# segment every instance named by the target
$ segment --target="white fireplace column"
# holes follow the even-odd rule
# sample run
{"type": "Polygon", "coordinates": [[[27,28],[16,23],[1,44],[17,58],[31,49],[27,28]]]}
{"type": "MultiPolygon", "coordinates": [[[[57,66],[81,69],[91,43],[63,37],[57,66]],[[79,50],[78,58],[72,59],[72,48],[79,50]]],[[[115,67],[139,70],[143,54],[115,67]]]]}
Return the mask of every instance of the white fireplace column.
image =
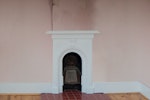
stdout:
{"type": "Polygon", "coordinates": [[[52,35],[53,43],[53,55],[52,59],[53,61],[52,68],[53,72],[52,81],[52,92],[55,93],[61,93],[63,90],[63,70],[62,72],[63,64],[63,57],[68,53],[72,52],[76,53],[81,57],[82,63],[82,69],[81,84],[82,92],[87,93],[93,93],[92,70],[92,40],[94,36],[94,34],[99,33],[98,31],[50,31],[46,33],[52,35]]]}

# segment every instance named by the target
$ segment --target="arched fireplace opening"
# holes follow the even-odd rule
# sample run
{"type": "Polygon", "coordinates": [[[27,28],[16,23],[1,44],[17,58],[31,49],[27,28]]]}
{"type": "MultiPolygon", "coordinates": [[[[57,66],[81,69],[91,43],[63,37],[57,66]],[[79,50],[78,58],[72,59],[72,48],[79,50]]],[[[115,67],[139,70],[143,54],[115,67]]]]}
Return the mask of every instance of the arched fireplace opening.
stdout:
{"type": "Polygon", "coordinates": [[[70,89],[72,90],[74,89],[82,91],[81,90],[81,83],[82,67],[82,62],[81,58],[77,53],[71,52],[69,53],[67,53],[63,58],[63,91],[70,89]]]}

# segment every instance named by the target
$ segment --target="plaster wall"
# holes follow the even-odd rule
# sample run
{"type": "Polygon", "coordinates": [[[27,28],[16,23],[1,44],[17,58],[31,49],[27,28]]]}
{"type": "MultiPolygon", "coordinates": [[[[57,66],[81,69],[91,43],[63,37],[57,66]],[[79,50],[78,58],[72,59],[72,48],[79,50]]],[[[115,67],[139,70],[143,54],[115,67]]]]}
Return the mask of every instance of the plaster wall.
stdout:
{"type": "MultiPolygon", "coordinates": [[[[150,48],[149,44],[150,40],[150,28],[149,30],[150,22],[150,1],[148,0],[54,0],[53,27],[54,30],[88,30],[92,29],[98,30],[103,34],[99,35],[95,35],[93,43],[93,73],[92,78],[93,82],[102,82],[135,81],[139,81],[149,86],[150,86],[149,73],[150,67],[150,61],[149,63],[150,55],[150,48]]],[[[50,30],[52,26],[51,19],[52,16],[50,10],[49,0],[0,0],[0,82],[3,83],[8,82],[6,83],[14,82],[18,83],[23,82],[52,82],[52,41],[50,36],[44,33],[50,30]]]]}

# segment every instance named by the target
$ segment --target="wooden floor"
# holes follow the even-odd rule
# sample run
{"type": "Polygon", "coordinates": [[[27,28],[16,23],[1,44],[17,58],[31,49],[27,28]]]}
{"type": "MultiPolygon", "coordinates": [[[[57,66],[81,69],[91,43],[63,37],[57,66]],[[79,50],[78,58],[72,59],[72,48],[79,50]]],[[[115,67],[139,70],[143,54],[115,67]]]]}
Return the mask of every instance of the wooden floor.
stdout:
{"type": "MultiPolygon", "coordinates": [[[[139,93],[119,93],[117,94],[107,94],[111,99],[112,100],[149,100],[147,99],[142,95],[139,93]]],[[[36,94],[37,95],[21,95],[17,94],[17,95],[14,94],[10,95],[12,94],[8,95],[4,94],[0,94],[0,100],[40,100],[40,98],[41,100],[40,95],[36,94]]]]}
{"type": "Polygon", "coordinates": [[[117,94],[107,94],[111,99],[112,100],[149,100],[141,94],[139,93],[119,93],[117,94]]]}
{"type": "Polygon", "coordinates": [[[41,100],[40,97],[40,95],[0,95],[0,100],[41,100]]]}

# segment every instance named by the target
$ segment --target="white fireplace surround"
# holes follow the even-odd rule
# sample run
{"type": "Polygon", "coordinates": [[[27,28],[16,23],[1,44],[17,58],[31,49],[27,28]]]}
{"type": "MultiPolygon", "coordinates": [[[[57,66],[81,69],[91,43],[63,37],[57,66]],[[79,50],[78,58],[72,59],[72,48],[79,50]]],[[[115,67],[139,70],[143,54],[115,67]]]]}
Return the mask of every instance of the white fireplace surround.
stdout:
{"type": "Polygon", "coordinates": [[[52,35],[53,43],[53,65],[52,63],[53,67],[52,86],[52,92],[55,93],[61,93],[63,90],[63,76],[62,65],[63,57],[68,53],[72,52],[76,53],[81,57],[82,61],[82,74],[81,78],[82,92],[87,93],[93,93],[93,88],[94,90],[92,79],[92,40],[95,34],[100,33],[97,31],[50,31],[46,33],[52,35]]]}

